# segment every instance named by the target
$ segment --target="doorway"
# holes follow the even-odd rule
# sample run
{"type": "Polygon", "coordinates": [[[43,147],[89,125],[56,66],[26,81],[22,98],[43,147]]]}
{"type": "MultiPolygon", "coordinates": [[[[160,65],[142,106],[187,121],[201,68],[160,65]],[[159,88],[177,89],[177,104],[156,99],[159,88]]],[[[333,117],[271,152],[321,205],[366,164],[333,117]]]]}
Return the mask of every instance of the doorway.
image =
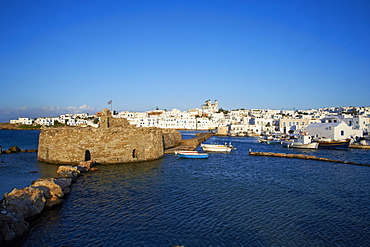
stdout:
{"type": "Polygon", "coordinates": [[[84,161],[90,161],[91,159],[91,154],[89,150],[86,150],[85,153],[85,157],[84,161]]]}

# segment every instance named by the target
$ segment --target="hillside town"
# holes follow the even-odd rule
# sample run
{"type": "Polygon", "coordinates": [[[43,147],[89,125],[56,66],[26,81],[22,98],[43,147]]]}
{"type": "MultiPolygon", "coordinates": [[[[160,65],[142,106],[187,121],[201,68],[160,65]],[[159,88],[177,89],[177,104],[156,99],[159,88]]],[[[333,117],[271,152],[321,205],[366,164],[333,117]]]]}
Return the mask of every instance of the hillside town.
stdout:
{"type": "MultiPolygon", "coordinates": [[[[142,112],[122,111],[118,112],[114,111],[112,113],[114,118],[126,118],[130,124],[140,127],[155,127],[167,129],[188,130],[205,130],[212,131],[220,135],[239,136],[252,136],[269,135],[278,133],[291,134],[298,134],[309,130],[313,133],[324,133],[328,131],[335,133],[341,133],[343,138],[369,137],[370,115],[370,107],[335,107],[305,110],[283,110],[261,109],[249,109],[225,110],[219,107],[218,101],[207,100],[200,108],[190,109],[186,111],[181,111],[177,109],[167,110],[163,110],[157,109],[152,111],[142,112]]],[[[20,118],[17,120],[11,120],[9,123],[29,125],[38,125],[51,126],[59,124],[70,126],[86,126],[99,127],[99,114],[91,115],[84,113],[79,114],[67,114],[56,117],[45,117],[33,119],[29,118],[20,118]]]]}

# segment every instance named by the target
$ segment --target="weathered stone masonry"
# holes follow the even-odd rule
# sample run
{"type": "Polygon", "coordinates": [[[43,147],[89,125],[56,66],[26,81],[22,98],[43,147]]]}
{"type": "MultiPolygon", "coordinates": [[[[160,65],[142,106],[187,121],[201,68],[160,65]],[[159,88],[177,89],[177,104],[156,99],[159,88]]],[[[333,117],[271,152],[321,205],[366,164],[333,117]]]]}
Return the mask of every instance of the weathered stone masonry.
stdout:
{"type": "Polygon", "coordinates": [[[76,164],[82,161],[91,160],[104,164],[121,163],[145,161],[154,160],[163,157],[165,149],[179,145],[181,141],[181,135],[178,131],[172,130],[166,130],[155,128],[141,128],[129,125],[126,119],[114,119],[109,117],[110,113],[108,109],[102,111],[101,123],[101,128],[83,127],[42,128],[40,132],[38,155],[38,160],[46,162],[60,164],[76,164]]]}

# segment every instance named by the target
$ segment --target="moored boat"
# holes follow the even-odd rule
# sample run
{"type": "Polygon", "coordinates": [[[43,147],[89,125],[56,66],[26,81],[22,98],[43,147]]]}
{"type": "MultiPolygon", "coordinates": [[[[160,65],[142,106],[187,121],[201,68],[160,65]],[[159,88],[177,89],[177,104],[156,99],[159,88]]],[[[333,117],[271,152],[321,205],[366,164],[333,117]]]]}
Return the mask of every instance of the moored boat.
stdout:
{"type": "Polygon", "coordinates": [[[214,144],[201,144],[203,151],[210,152],[231,152],[232,149],[236,149],[229,143],[230,144],[225,143],[224,145],[214,144]]]}
{"type": "Polygon", "coordinates": [[[337,140],[339,141],[331,140],[319,140],[317,141],[319,144],[318,148],[321,149],[349,149],[350,139],[345,139],[347,140],[337,140]]]}
{"type": "Polygon", "coordinates": [[[175,151],[175,155],[182,154],[196,154],[199,152],[197,151],[175,151]]]}
{"type": "Polygon", "coordinates": [[[262,136],[264,137],[260,137],[258,140],[259,143],[274,144],[282,144],[284,143],[284,139],[281,138],[281,136],[262,136]]]}
{"type": "Polygon", "coordinates": [[[287,145],[288,148],[292,148],[307,149],[317,149],[319,144],[316,142],[312,142],[312,137],[307,135],[297,135],[297,139],[287,145]]]}
{"type": "Polygon", "coordinates": [[[208,154],[206,153],[178,153],[178,157],[183,158],[208,158],[208,154]]]}
{"type": "Polygon", "coordinates": [[[277,145],[282,144],[283,144],[283,140],[281,139],[273,138],[275,139],[269,140],[268,139],[267,144],[279,144],[277,145]]]}
{"type": "Polygon", "coordinates": [[[261,143],[268,143],[271,139],[272,141],[272,137],[268,136],[263,136],[259,138],[258,137],[258,142],[261,143]]]}

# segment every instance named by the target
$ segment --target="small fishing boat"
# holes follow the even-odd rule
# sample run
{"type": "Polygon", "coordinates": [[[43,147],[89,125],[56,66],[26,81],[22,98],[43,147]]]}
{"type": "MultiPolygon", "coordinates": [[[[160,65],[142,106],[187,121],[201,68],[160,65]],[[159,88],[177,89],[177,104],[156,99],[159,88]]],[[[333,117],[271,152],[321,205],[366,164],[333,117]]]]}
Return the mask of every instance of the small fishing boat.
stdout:
{"type": "Polygon", "coordinates": [[[232,149],[235,149],[230,142],[228,145],[226,142],[224,145],[214,144],[201,144],[202,149],[207,152],[231,152],[232,149]]]}
{"type": "Polygon", "coordinates": [[[175,155],[182,154],[196,154],[199,152],[197,151],[175,151],[175,155]]]}
{"type": "Polygon", "coordinates": [[[272,141],[272,137],[270,136],[264,136],[259,138],[258,137],[258,142],[261,143],[268,143],[271,139],[272,141]]]}
{"type": "Polygon", "coordinates": [[[283,139],[279,138],[281,137],[271,136],[264,136],[258,139],[259,144],[260,143],[273,144],[283,144],[283,139]]]}
{"type": "Polygon", "coordinates": [[[295,140],[287,145],[288,148],[292,148],[307,149],[318,149],[319,143],[315,142],[312,142],[312,140],[311,136],[305,135],[298,135],[296,140],[295,140]]]}
{"type": "Polygon", "coordinates": [[[319,143],[318,148],[321,149],[349,149],[350,139],[345,139],[347,140],[337,140],[339,141],[331,140],[318,140],[317,142],[319,143]]]}
{"type": "Polygon", "coordinates": [[[364,149],[370,149],[370,145],[368,143],[365,138],[361,137],[360,138],[356,138],[356,140],[352,142],[351,140],[349,147],[349,148],[364,149]]]}
{"type": "Polygon", "coordinates": [[[281,139],[276,139],[278,138],[274,139],[276,138],[269,140],[268,139],[267,144],[277,144],[278,145],[283,144],[283,140],[281,139]]]}
{"type": "Polygon", "coordinates": [[[178,153],[178,157],[183,158],[208,158],[208,154],[206,153],[178,153]]]}

